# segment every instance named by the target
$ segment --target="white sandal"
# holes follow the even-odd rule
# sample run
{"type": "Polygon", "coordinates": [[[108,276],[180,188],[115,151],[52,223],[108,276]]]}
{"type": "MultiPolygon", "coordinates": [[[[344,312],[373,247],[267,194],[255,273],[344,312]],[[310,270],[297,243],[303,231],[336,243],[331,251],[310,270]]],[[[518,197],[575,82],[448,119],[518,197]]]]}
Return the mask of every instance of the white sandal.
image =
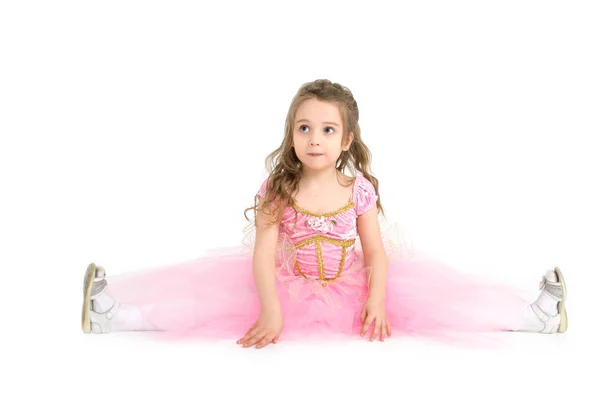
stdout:
{"type": "Polygon", "coordinates": [[[87,268],[84,278],[84,296],[82,308],[82,329],[84,333],[109,333],[108,325],[109,321],[113,318],[118,308],[118,303],[114,302],[110,309],[100,314],[92,309],[92,300],[96,299],[105,291],[107,284],[105,277],[106,273],[103,267],[97,267],[94,263],[90,263],[87,268]]]}
{"type": "Polygon", "coordinates": [[[542,278],[540,285],[540,289],[546,292],[551,297],[557,301],[557,315],[549,315],[545,313],[537,303],[537,300],[533,303],[529,305],[533,311],[544,324],[544,328],[539,332],[544,333],[564,333],[568,327],[568,321],[565,303],[567,293],[566,286],[563,275],[557,266],[553,270],[549,270],[542,278]],[[547,275],[554,272],[557,277],[558,281],[555,282],[548,279],[547,275]]]}

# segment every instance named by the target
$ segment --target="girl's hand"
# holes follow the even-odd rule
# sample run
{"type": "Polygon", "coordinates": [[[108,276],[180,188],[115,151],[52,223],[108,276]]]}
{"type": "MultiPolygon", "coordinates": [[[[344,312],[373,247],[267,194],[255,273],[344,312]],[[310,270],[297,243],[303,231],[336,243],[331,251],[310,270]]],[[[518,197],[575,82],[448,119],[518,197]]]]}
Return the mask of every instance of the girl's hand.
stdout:
{"type": "Polygon", "coordinates": [[[384,341],[386,333],[388,337],[391,336],[391,326],[386,314],[385,303],[385,299],[378,299],[369,297],[366,301],[361,312],[361,318],[360,318],[363,328],[360,335],[363,337],[373,323],[373,330],[370,339],[372,342],[379,334],[380,338],[380,341],[384,341]]]}
{"type": "Polygon", "coordinates": [[[237,341],[237,344],[243,344],[243,348],[251,347],[257,344],[256,348],[259,349],[271,343],[277,343],[281,331],[283,327],[283,319],[280,307],[274,306],[262,310],[257,321],[249,330],[244,337],[237,341]]]}

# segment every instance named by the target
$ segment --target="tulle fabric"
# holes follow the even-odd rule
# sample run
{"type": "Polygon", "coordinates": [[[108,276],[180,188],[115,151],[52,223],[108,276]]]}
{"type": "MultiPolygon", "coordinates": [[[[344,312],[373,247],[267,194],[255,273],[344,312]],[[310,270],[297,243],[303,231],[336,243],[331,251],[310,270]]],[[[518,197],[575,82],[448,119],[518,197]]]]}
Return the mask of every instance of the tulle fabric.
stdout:
{"type": "MultiPolygon", "coordinates": [[[[109,291],[118,301],[137,305],[145,318],[164,332],[162,337],[170,339],[195,337],[225,339],[240,339],[256,321],[260,312],[259,296],[255,287],[252,269],[252,251],[254,243],[254,231],[250,228],[243,245],[227,249],[219,248],[189,261],[109,276],[109,291]]],[[[388,278],[386,288],[386,308],[394,336],[422,336],[434,339],[472,342],[474,334],[507,330],[511,330],[521,324],[525,302],[520,294],[514,288],[501,285],[477,276],[469,275],[414,249],[404,237],[396,224],[390,224],[380,217],[382,235],[388,258],[388,278]]],[[[360,313],[367,297],[370,270],[365,264],[359,239],[349,265],[339,277],[325,286],[316,280],[303,277],[294,270],[295,250],[285,234],[280,234],[276,263],[276,285],[285,324],[279,339],[358,337],[361,330],[360,313]]]]}

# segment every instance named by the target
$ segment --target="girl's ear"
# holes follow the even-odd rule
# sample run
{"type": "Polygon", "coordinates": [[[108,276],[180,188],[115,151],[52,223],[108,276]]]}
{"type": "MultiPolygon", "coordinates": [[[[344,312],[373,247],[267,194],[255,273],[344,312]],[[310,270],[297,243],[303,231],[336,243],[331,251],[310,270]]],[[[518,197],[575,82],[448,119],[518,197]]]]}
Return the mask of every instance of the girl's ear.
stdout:
{"type": "Polygon", "coordinates": [[[348,136],[347,142],[342,146],[342,150],[344,151],[348,151],[352,142],[354,139],[354,134],[352,133],[351,132],[348,136]]]}

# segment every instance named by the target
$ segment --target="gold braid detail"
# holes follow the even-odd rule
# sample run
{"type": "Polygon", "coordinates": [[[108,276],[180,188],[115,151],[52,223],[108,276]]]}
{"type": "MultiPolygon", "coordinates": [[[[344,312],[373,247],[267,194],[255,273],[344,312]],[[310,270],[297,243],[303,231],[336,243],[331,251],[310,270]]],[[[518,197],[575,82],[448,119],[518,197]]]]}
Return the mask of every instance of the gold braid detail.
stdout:
{"type": "MultiPolygon", "coordinates": [[[[354,243],[356,239],[342,240],[320,235],[316,235],[294,244],[294,247],[297,249],[314,243],[315,245],[320,278],[316,280],[321,282],[322,285],[326,285],[340,276],[342,272],[346,257],[346,249],[354,243]],[[330,278],[326,278],[324,272],[324,266],[322,254],[322,242],[326,242],[341,247],[341,258],[338,270],[335,276],[330,278]]],[[[296,260],[295,265],[296,270],[305,278],[310,279],[301,269],[298,260],[296,260]]]]}
{"type": "Polygon", "coordinates": [[[293,208],[298,212],[303,213],[307,215],[319,218],[322,217],[333,217],[354,207],[354,201],[350,201],[347,205],[333,211],[321,214],[309,211],[299,206],[295,203],[292,203],[293,208]]]}

